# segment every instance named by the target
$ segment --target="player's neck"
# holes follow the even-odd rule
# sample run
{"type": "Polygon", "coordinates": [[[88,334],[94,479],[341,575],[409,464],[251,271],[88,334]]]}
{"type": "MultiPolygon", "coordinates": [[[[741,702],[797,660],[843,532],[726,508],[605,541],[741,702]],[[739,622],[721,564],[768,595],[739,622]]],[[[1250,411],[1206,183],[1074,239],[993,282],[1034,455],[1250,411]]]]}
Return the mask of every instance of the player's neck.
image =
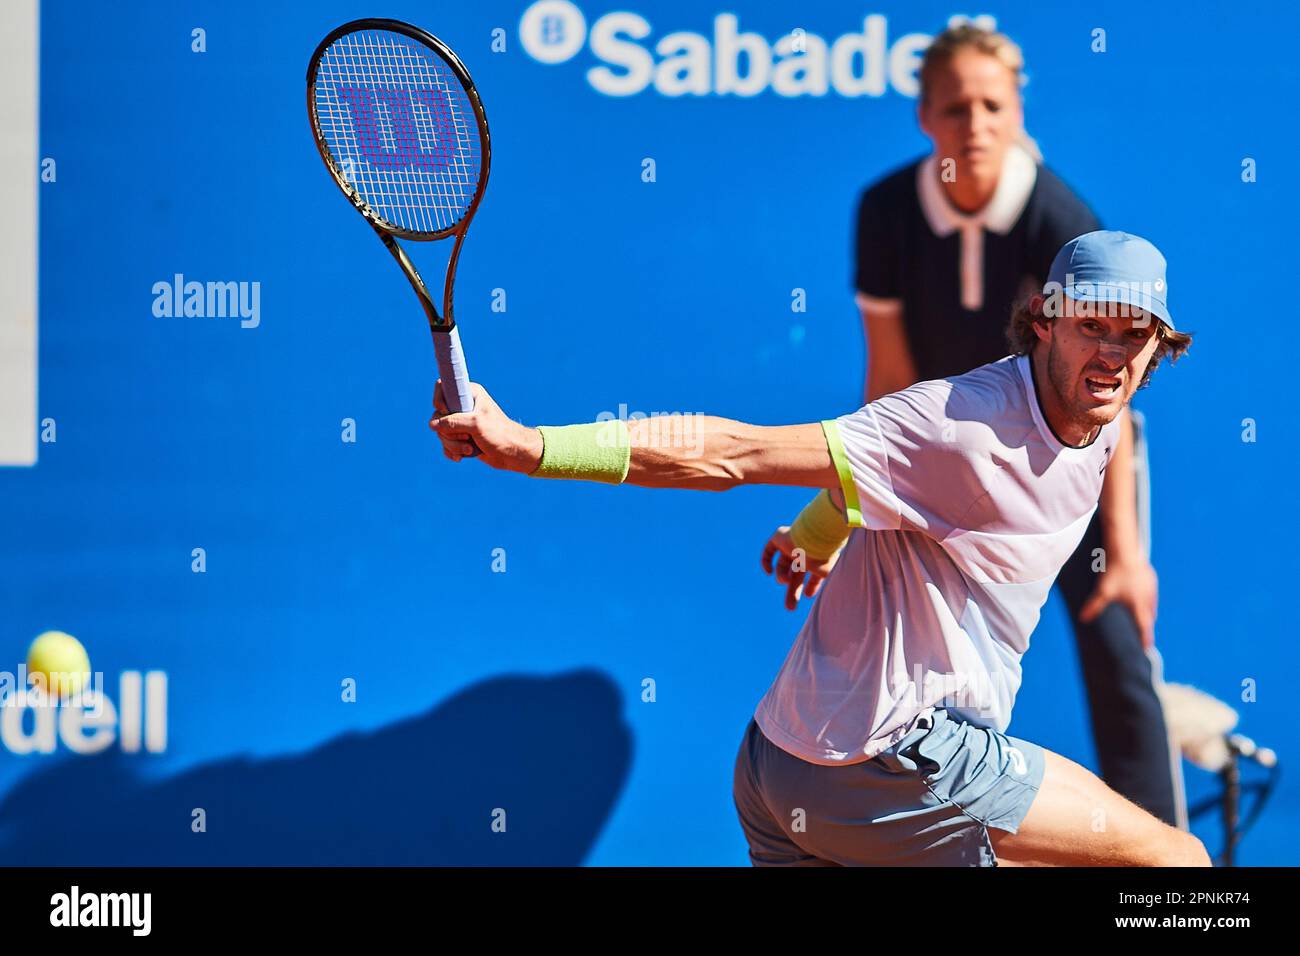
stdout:
{"type": "Polygon", "coordinates": [[[1079,448],[1089,446],[1099,434],[1100,427],[1087,423],[1080,423],[1068,415],[1065,403],[1052,383],[1048,371],[1047,348],[1041,344],[1029,354],[1029,363],[1035,392],[1042,415],[1053,435],[1065,446],[1079,448]]]}

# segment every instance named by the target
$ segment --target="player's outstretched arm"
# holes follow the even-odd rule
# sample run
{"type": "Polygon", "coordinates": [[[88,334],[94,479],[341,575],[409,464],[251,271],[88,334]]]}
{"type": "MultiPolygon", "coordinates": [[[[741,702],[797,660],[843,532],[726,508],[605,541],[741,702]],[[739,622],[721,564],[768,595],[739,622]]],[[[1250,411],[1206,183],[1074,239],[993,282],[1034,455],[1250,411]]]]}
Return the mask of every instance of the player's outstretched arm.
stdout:
{"type": "Polygon", "coordinates": [[[839,478],[821,425],[759,426],[703,415],[671,416],[573,426],[532,428],[511,420],[480,385],[473,384],[474,411],[448,415],[439,390],[434,395],[438,414],[430,422],[448,457],[458,461],[478,448],[484,462],[495,468],[544,477],[562,477],[638,485],[721,491],[747,483],[829,488],[839,487],[839,478]]]}

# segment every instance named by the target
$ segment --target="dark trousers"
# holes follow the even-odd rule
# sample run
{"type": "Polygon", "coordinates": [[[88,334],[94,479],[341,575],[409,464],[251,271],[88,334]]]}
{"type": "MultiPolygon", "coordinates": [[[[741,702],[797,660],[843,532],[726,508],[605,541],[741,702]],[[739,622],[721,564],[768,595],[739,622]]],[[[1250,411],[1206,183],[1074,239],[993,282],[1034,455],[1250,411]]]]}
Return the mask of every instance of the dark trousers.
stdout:
{"type": "Polygon", "coordinates": [[[1103,547],[1098,511],[1077,550],[1062,569],[1057,580],[1070,613],[1089,704],[1092,729],[1103,780],[1118,793],[1169,824],[1178,826],[1175,790],[1168,737],[1163,712],[1154,687],[1151,663],[1142,647],[1137,624],[1128,609],[1113,603],[1089,624],[1079,623],[1078,612],[1096,585],[1098,575],[1092,571],[1094,549],[1103,547]]]}

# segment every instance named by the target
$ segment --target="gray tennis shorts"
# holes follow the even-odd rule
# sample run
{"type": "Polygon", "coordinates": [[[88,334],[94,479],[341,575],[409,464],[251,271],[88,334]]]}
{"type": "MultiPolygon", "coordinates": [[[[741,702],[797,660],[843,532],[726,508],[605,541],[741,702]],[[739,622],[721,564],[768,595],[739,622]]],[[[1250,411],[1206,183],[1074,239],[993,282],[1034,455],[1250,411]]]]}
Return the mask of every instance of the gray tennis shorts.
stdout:
{"type": "Polygon", "coordinates": [[[816,765],[786,752],[766,738],[751,718],[737,757],[734,774],[734,798],[754,866],[997,866],[988,828],[1016,833],[1042,783],[1045,763],[1043,749],[1030,742],[967,723],[939,708],[891,748],[870,760],[841,766],[816,765]]]}

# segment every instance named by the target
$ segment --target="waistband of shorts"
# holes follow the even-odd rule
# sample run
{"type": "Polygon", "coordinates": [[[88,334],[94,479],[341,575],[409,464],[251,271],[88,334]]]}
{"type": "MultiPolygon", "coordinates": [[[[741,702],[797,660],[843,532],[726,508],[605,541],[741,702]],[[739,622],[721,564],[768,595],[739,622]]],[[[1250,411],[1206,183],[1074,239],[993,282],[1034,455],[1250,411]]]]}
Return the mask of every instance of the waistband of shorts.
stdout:
{"type": "Polygon", "coordinates": [[[839,759],[809,751],[804,743],[777,726],[767,729],[757,720],[757,711],[750,717],[750,726],[770,743],[794,757],[819,766],[849,766],[868,761],[891,749],[924,737],[936,726],[945,721],[954,719],[944,709],[932,707],[926,708],[884,738],[870,741],[858,752],[849,757],[839,759]]]}

